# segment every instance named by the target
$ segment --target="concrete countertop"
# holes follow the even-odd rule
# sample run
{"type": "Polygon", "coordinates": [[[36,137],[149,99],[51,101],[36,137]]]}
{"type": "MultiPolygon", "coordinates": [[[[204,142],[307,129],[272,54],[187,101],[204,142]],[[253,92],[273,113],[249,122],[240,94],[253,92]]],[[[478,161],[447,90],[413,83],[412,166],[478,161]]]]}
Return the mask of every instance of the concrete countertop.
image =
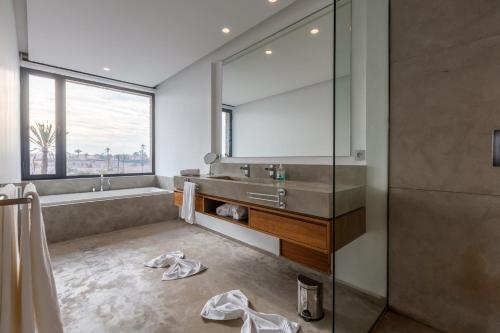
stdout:
{"type": "Polygon", "coordinates": [[[360,208],[365,207],[365,196],[366,187],[363,185],[357,185],[335,184],[335,217],[342,215],[360,208]]]}
{"type": "Polygon", "coordinates": [[[247,192],[256,192],[268,194],[276,194],[277,189],[282,188],[287,189],[286,200],[286,211],[294,212],[331,219],[334,215],[338,216],[359,208],[363,207],[365,203],[365,186],[359,186],[339,185],[334,188],[331,184],[312,182],[287,180],[282,182],[271,179],[232,177],[225,179],[217,178],[225,176],[214,176],[203,175],[199,176],[174,176],[174,187],[178,189],[183,189],[183,182],[187,180],[196,183],[200,186],[200,193],[227,198],[239,201],[252,203],[270,207],[276,208],[276,204],[262,201],[258,201],[248,198],[247,192]],[[333,209],[334,195],[335,197],[335,209],[333,209]]]}

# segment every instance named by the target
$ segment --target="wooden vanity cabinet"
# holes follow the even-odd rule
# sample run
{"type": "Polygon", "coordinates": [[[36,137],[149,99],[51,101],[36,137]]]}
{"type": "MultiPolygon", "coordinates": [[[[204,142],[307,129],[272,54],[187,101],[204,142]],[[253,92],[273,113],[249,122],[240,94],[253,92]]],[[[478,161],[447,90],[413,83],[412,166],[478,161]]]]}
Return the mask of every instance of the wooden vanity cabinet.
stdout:
{"type": "MultiPolygon", "coordinates": [[[[280,255],[291,260],[326,273],[331,273],[332,254],[334,250],[332,238],[333,234],[332,228],[335,227],[335,250],[341,248],[366,232],[365,211],[364,207],[341,216],[334,220],[315,217],[248,203],[230,200],[225,198],[201,194],[196,195],[196,211],[208,215],[248,228],[274,236],[280,239],[280,255]],[[228,217],[217,216],[215,211],[218,206],[225,203],[236,204],[248,208],[248,219],[241,221],[234,220],[228,217]]],[[[182,206],[182,192],[175,191],[174,196],[174,203],[178,206],[182,206]]]]}
{"type": "MultiPolygon", "coordinates": [[[[196,195],[195,204],[195,211],[199,212],[203,212],[204,210],[203,206],[204,202],[203,197],[200,195],[196,195]]],[[[174,205],[178,206],[178,207],[182,206],[183,200],[183,193],[181,192],[175,191],[174,194],[174,205]]]]}

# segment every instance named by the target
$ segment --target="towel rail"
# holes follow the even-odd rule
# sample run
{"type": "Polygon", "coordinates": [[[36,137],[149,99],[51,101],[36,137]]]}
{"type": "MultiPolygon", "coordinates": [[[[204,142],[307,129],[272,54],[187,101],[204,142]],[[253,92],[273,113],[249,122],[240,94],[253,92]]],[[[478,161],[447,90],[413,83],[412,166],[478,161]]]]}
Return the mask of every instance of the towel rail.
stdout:
{"type": "Polygon", "coordinates": [[[10,199],[4,194],[0,194],[0,207],[4,206],[17,205],[24,204],[28,204],[32,202],[32,196],[22,197],[21,198],[23,187],[27,184],[25,183],[18,183],[13,185],[17,186],[16,187],[18,191],[18,198],[14,198],[10,199]]]}
{"type": "MultiPolygon", "coordinates": [[[[200,185],[196,183],[195,184],[195,192],[199,192],[200,188],[200,185]]],[[[185,181],[193,183],[190,178],[186,178],[185,181]]]]}
{"type": "Polygon", "coordinates": [[[32,198],[27,197],[25,198],[6,199],[0,199],[0,207],[3,206],[15,205],[24,204],[28,204],[32,202],[32,198]]]}
{"type": "Polygon", "coordinates": [[[286,194],[286,190],[282,188],[279,188],[276,195],[266,194],[265,193],[247,192],[247,197],[250,199],[257,200],[274,203],[278,205],[279,208],[284,209],[286,208],[286,204],[285,200],[286,194]]]}

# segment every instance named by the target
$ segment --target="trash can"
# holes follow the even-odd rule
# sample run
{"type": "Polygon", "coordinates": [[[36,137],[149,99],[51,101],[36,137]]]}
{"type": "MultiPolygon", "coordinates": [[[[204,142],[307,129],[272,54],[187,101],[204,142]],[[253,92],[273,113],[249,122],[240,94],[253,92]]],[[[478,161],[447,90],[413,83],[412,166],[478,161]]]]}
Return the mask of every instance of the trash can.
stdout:
{"type": "Polygon", "coordinates": [[[323,308],[323,290],[322,283],[314,280],[303,275],[299,275],[297,279],[298,285],[298,305],[297,310],[299,315],[306,321],[313,321],[322,319],[324,315],[323,308]]]}

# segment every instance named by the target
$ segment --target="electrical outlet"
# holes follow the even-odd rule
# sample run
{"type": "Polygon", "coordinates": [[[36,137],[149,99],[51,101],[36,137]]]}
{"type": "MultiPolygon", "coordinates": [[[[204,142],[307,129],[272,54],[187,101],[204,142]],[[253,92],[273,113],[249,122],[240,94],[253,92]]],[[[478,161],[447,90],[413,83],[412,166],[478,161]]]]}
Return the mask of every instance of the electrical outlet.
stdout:
{"type": "Polygon", "coordinates": [[[355,160],[358,161],[364,161],[366,158],[365,153],[367,152],[364,150],[355,150],[355,160]]]}

